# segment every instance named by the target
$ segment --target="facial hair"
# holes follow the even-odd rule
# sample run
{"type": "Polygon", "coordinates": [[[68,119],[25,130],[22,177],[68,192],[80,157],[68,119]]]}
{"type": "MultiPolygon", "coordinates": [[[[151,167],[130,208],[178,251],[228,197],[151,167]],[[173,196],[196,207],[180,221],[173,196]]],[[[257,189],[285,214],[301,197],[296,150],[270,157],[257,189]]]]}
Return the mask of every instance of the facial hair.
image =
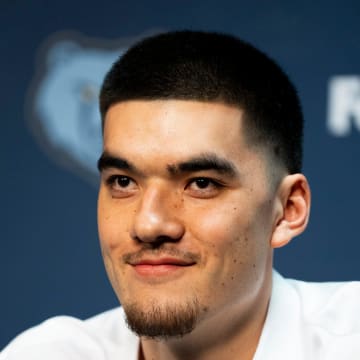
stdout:
{"type": "Polygon", "coordinates": [[[160,305],[154,302],[147,306],[146,305],[146,310],[138,303],[133,303],[128,305],[124,305],[124,309],[126,316],[126,320],[128,327],[140,337],[162,340],[168,339],[172,337],[182,337],[191,332],[195,327],[198,321],[200,313],[200,307],[197,299],[194,299],[182,305],[167,303],[160,305]]]}

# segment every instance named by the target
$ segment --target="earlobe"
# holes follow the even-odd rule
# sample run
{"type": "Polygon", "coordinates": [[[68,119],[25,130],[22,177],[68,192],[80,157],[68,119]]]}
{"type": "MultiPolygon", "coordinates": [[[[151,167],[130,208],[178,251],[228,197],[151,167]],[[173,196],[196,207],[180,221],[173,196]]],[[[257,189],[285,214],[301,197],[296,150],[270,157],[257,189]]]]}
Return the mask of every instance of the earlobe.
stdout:
{"type": "Polygon", "coordinates": [[[309,185],[306,177],[302,174],[293,174],[285,177],[281,183],[278,190],[279,204],[281,207],[275,226],[271,240],[271,247],[276,248],[284,246],[288,243],[296,236],[302,233],[305,229],[308,222],[310,211],[311,195],[309,185]]]}

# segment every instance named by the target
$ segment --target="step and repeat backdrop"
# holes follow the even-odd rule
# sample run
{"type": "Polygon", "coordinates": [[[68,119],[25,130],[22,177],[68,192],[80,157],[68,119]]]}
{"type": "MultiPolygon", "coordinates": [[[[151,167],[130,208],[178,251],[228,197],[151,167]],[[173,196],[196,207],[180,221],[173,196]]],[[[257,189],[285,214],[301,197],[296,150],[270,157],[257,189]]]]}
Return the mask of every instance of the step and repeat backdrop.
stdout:
{"type": "Polygon", "coordinates": [[[274,1],[161,1],[110,1],[106,3],[64,0],[60,2],[1,0],[0,6],[1,71],[0,104],[1,183],[0,304],[0,349],[19,332],[51,316],[65,314],[84,318],[117,305],[117,301],[106,278],[98,244],[96,220],[96,207],[98,176],[95,165],[101,149],[101,136],[97,100],[100,84],[107,69],[130,45],[144,36],[162,31],[180,29],[212,30],[234,34],[261,48],[282,65],[298,88],[306,120],[304,172],[309,179],[312,188],[313,202],[311,220],[307,232],[275,252],[275,267],[286,276],[312,281],[345,280],[360,280],[360,237],[358,231],[360,213],[360,3],[355,1],[274,1]]]}

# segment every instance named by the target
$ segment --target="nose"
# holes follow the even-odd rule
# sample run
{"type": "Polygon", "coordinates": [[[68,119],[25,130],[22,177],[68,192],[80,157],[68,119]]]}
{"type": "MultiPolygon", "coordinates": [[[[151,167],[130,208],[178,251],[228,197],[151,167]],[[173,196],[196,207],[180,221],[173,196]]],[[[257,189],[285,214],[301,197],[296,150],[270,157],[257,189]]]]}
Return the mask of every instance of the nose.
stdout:
{"type": "Polygon", "coordinates": [[[184,234],[184,224],[179,218],[179,201],[173,193],[165,190],[158,186],[145,189],[134,216],[133,226],[131,235],[133,239],[142,242],[151,243],[169,241],[171,242],[180,240],[184,234]]]}

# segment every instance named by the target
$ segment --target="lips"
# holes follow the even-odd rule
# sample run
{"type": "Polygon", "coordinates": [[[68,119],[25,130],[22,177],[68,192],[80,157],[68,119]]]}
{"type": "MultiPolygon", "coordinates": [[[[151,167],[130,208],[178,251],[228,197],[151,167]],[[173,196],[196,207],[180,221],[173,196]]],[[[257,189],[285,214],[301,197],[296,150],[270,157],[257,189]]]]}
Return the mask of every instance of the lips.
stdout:
{"type": "Polygon", "coordinates": [[[195,264],[195,262],[177,258],[169,257],[164,257],[160,258],[145,258],[130,262],[137,274],[141,276],[151,277],[155,277],[169,275],[179,272],[182,270],[195,264]]]}
{"type": "Polygon", "coordinates": [[[146,259],[141,259],[133,262],[130,264],[134,266],[145,265],[150,265],[157,266],[164,265],[185,266],[189,266],[194,264],[195,262],[188,261],[181,259],[174,258],[168,257],[164,257],[166,258],[160,258],[150,259],[152,258],[146,259]]]}

